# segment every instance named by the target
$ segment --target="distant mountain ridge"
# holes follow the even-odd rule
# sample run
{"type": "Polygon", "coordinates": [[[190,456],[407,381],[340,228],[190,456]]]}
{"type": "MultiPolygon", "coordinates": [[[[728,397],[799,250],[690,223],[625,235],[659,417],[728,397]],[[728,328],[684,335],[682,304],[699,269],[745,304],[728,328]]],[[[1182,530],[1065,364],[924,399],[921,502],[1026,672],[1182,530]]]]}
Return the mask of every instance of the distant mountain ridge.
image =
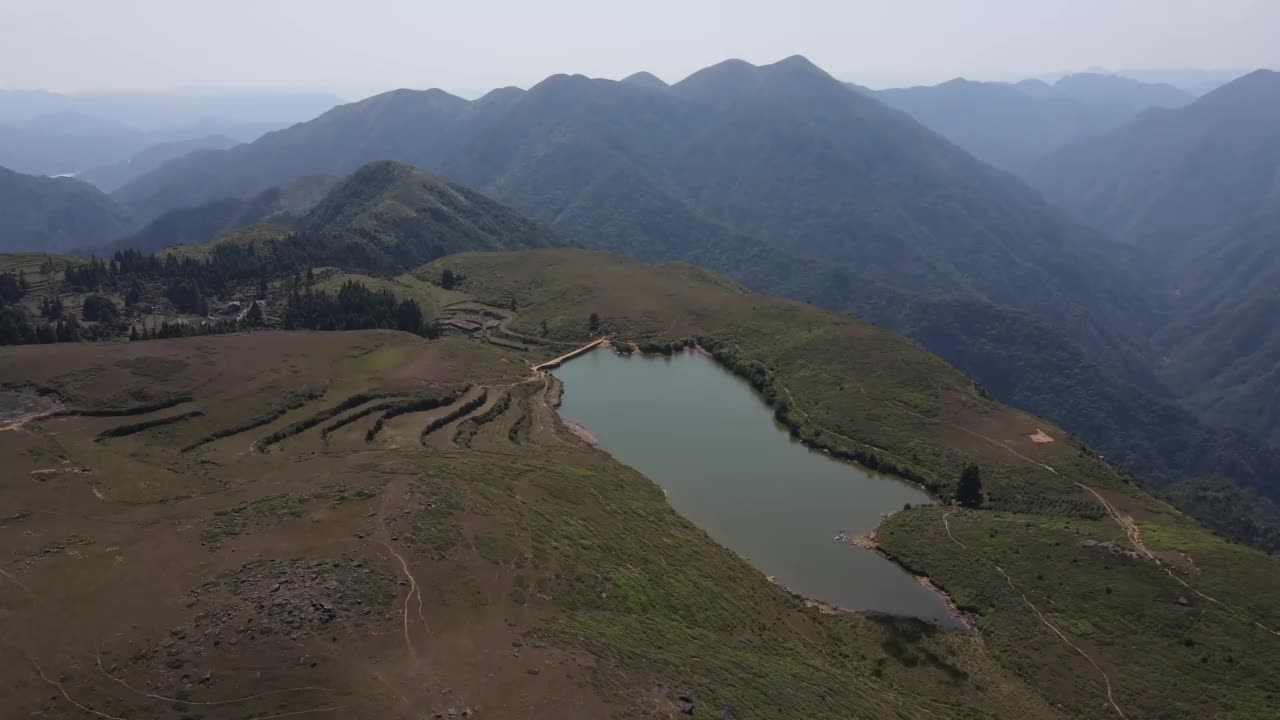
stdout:
{"type": "Polygon", "coordinates": [[[106,242],[132,229],[135,224],[131,213],[93,186],[72,178],[50,178],[25,175],[0,167],[0,252],[34,251],[57,252],[84,245],[106,242]]]}
{"type": "Polygon", "coordinates": [[[1022,171],[1027,165],[1067,146],[1113,129],[1151,107],[1178,107],[1193,101],[1194,95],[1169,85],[1145,83],[1114,75],[1082,73],[1065,76],[1051,84],[1036,79],[1015,83],[971,81],[959,78],[938,85],[871,91],[876,98],[915,117],[918,121],[986,162],[1013,171],[1022,171]]]}
{"type": "Polygon", "coordinates": [[[1049,198],[1122,240],[1184,256],[1208,249],[1197,239],[1227,223],[1249,216],[1280,200],[1280,73],[1260,69],[1211,92],[1184,108],[1148,112],[1126,125],[1096,139],[1066,149],[1039,162],[1026,175],[1049,198]]]}
{"type": "MultiPolygon", "coordinates": [[[[764,67],[731,60],[698,72],[665,90],[570,75],[554,75],[527,91],[499,90],[471,103],[439,91],[396,91],[338,108],[314,120],[225,152],[196,154],[174,161],[118,190],[116,198],[147,216],[214,198],[251,194],[310,174],[345,174],[373,159],[394,158],[480,190],[554,227],[573,220],[585,228],[577,240],[611,250],[614,239],[585,227],[600,224],[627,198],[608,189],[613,183],[640,184],[709,221],[799,255],[842,263],[893,286],[932,294],[976,296],[1054,316],[1090,345],[1124,345],[1124,339],[1097,329],[1121,325],[1074,316],[1079,308],[1063,285],[1094,284],[1097,314],[1143,307],[1137,281],[1123,271],[1125,251],[1065,221],[1020,182],[980,164],[901,115],[852,92],[803,58],[795,57],[764,67]],[[1024,269],[1020,275],[1004,271],[1010,265],[1024,269]],[[606,205],[592,198],[613,197],[606,205]]],[[[654,227],[645,242],[661,242],[671,230],[654,227]]]]}
{"type": "Polygon", "coordinates": [[[149,253],[178,245],[197,245],[209,242],[237,228],[262,223],[270,223],[291,227],[324,197],[341,179],[329,176],[312,176],[298,179],[286,187],[269,189],[249,198],[224,198],[193,207],[172,210],[151,221],[136,232],[104,245],[77,249],[80,254],[103,256],[123,249],[149,253]]]}
{"type": "Polygon", "coordinates": [[[78,174],[77,178],[93,185],[108,194],[133,179],[153,170],[171,160],[197,150],[225,149],[238,144],[237,140],[223,134],[214,134],[178,141],[161,143],[147,147],[125,160],[100,167],[91,168],[78,174]]]}

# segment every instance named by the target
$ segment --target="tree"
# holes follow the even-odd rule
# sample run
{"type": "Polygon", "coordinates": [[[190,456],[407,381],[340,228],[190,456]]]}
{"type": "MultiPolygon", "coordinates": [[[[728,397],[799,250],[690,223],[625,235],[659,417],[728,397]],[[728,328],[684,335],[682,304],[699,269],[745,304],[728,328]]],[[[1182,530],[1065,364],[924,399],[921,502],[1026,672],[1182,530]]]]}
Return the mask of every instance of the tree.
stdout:
{"type": "Polygon", "coordinates": [[[441,286],[443,289],[450,290],[454,288],[458,283],[460,278],[447,268],[443,270],[441,280],[441,286]]]}
{"type": "Polygon", "coordinates": [[[135,278],[130,284],[125,296],[125,302],[126,306],[131,306],[139,304],[144,300],[145,294],[144,290],[139,281],[135,278]]]}
{"type": "Polygon", "coordinates": [[[254,327],[259,327],[265,324],[265,319],[261,303],[257,301],[253,301],[250,308],[246,314],[244,321],[246,325],[254,327]]]}
{"type": "Polygon", "coordinates": [[[981,506],[983,499],[980,472],[979,467],[975,464],[969,464],[963,470],[957,488],[956,501],[962,506],[968,508],[976,508],[981,506]]]}
{"type": "Polygon", "coordinates": [[[83,318],[87,320],[110,324],[115,322],[118,316],[118,310],[113,301],[103,295],[91,294],[86,297],[83,304],[83,318]]]}
{"type": "Polygon", "coordinates": [[[588,328],[591,333],[596,333],[600,328],[600,316],[594,312],[589,316],[588,328]]]}
{"type": "Polygon", "coordinates": [[[198,283],[184,278],[177,281],[169,288],[166,294],[169,299],[180,312],[199,315],[208,315],[207,301],[202,293],[198,283]]]}
{"type": "Polygon", "coordinates": [[[424,331],[423,322],[423,316],[421,308],[417,302],[411,299],[400,301],[396,311],[396,325],[397,329],[421,335],[424,331]]]}
{"type": "Polygon", "coordinates": [[[18,276],[11,273],[0,274],[0,303],[15,303],[22,299],[26,292],[25,281],[18,276]]]}
{"type": "Polygon", "coordinates": [[[53,320],[61,319],[64,309],[63,304],[60,298],[52,298],[46,297],[42,299],[41,309],[41,313],[43,317],[53,320]]]}

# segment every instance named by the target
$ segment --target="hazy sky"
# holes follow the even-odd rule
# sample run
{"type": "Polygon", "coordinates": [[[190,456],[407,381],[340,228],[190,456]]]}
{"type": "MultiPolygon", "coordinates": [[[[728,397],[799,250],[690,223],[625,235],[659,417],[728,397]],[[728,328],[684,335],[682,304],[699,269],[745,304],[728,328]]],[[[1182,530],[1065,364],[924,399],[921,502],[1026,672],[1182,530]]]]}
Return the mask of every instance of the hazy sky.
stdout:
{"type": "Polygon", "coordinates": [[[875,86],[937,82],[954,77],[1002,79],[1089,68],[1280,67],[1280,0],[655,0],[240,0],[0,0],[0,88],[43,88],[57,91],[249,86],[330,89],[348,96],[397,87],[437,87],[469,93],[503,85],[528,86],[557,71],[616,78],[644,68],[669,81],[731,56],[762,63],[801,53],[840,78],[875,86]]]}

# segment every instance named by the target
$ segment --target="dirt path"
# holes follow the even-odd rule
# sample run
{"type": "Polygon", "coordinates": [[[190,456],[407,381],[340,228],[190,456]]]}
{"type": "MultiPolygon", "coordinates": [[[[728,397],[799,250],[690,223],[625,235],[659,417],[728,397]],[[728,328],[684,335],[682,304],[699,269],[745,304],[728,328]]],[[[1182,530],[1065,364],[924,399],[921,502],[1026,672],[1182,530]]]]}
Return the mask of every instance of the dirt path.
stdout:
{"type": "Polygon", "coordinates": [[[1162,562],[1145,544],[1139,527],[1132,517],[1122,513],[1093,488],[1076,481],[1075,484],[1092,494],[1104,508],[1107,513],[1122,529],[1130,542],[1140,553],[1158,566],[1170,577],[1186,589],[1201,598],[1220,607],[1230,616],[1239,621],[1248,623],[1273,635],[1280,636],[1280,632],[1265,625],[1259,621],[1250,617],[1248,612],[1225,603],[1200,591],[1180,577],[1162,562]]]}
{"type": "Polygon", "coordinates": [[[417,595],[417,613],[424,631],[430,636],[431,631],[422,609],[422,599],[420,587],[406,560],[394,547],[385,519],[388,515],[391,497],[404,495],[404,480],[394,482],[384,490],[379,509],[380,542],[400,564],[402,573],[409,584],[409,591],[404,600],[402,630],[406,648],[416,666],[419,662],[417,648],[412,639],[410,624],[410,608],[417,595]]]}
{"type": "Polygon", "coordinates": [[[1114,700],[1111,680],[1105,671],[1085,651],[1075,644],[1052,622],[1027,597],[1013,582],[1007,573],[999,565],[992,565],[1004,578],[1012,591],[1018,593],[1023,601],[1032,611],[1036,615],[1040,622],[1050,629],[1061,641],[1074,650],[1090,663],[1097,671],[1104,681],[1107,699],[1111,706],[1122,719],[1127,717],[1114,700]]]}
{"type": "Polygon", "coordinates": [[[0,426],[0,432],[11,431],[22,431],[28,423],[57,415],[63,410],[56,408],[20,417],[6,424],[0,426]]]}
{"type": "MultiPolygon", "coordinates": [[[[1108,702],[1117,714],[1123,719],[1127,717],[1114,699],[1111,679],[1098,663],[1087,653],[1077,645],[1033,603],[1029,599],[1026,594],[1019,589],[1005,570],[998,565],[982,557],[981,559],[991,565],[1005,580],[1010,589],[1016,593],[1037,618],[1039,622],[1052,631],[1058,639],[1080,655],[1098,672],[1104,682],[1108,702]]],[[[957,509],[952,509],[942,516],[945,531],[949,539],[963,549],[967,550],[967,546],[953,535],[949,520],[950,516],[957,512],[957,509]]]]}
{"type": "Polygon", "coordinates": [[[943,521],[945,530],[950,540],[962,548],[967,550],[967,546],[956,538],[952,533],[949,522],[949,516],[958,511],[953,509],[943,514],[943,521]]]}
{"type": "Polygon", "coordinates": [[[39,664],[29,653],[27,658],[41,679],[48,684],[57,689],[64,699],[71,704],[82,711],[108,720],[127,720],[126,718],[110,715],[88,707],[78,702],[70,696],[63,685],[59,682],[48,677],[39,664]]]}

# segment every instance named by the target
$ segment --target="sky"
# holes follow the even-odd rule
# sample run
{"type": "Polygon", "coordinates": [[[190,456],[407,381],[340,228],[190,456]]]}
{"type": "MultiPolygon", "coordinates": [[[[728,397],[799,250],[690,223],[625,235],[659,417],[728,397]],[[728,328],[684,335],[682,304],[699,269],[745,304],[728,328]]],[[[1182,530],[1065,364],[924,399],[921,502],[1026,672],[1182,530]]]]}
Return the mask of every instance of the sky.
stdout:
{"type": "Polygon", "coordinates": [[[801,53],[839,78],[875,87],[936,83],[958,76],[983,80],[1005,80],[1095,68],[1280,68],[1280,0],[626,0],[219,0],[0,0],[0,89],[95,90],[171,90],[181,88],[289,88],[332,91],[349,98],[398,87],[441,88],[470,96],[507,84],[526,87],[561,71],[615,79],[645,69],[670,82],[732,56],[760,64],[801,53]]]}

